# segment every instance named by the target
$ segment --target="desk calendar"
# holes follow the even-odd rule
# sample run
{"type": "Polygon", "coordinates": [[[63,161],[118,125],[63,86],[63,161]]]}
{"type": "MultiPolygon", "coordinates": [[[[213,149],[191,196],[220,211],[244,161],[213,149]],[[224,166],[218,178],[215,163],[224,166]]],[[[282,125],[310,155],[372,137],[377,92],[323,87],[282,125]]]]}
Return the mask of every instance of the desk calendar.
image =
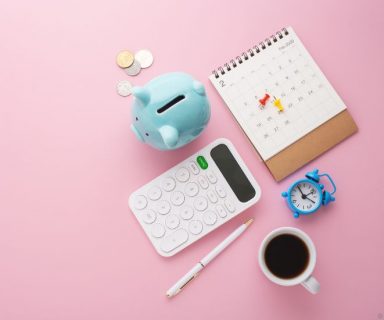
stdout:
{"type": "Polygon", "coordinates": [[[283,29],[224,65],[213,72],[210,79],[237,121],[255,148],[262,159],[267,165],[276,180],[280,180],[295,170],[356,131],[357,127],[347,111],[344,103],[319,68],[291,27],[283,29]]]}

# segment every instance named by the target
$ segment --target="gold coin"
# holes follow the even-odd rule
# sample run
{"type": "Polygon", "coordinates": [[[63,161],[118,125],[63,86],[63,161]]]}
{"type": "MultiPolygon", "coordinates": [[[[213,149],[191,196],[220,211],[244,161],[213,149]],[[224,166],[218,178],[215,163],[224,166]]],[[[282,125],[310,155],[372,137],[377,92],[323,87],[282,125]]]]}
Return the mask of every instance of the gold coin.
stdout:
{"type": "Polygon", "coordinates": [[[133,64],[134,60],[134,54],[129,51],[125,50],[118,53],[116,60],[117,64],[122,68],[127,68],[131,66],[133,64]]]}

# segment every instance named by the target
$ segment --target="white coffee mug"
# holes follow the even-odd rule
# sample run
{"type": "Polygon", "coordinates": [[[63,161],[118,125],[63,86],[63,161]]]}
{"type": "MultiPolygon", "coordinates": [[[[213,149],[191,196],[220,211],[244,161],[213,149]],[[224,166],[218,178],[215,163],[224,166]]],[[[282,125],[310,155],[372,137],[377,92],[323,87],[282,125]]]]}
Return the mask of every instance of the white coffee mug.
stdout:
{"type": "Polygon", "coordinates": [[[316,262],[316,250],[314,245],[312,241],[308,235],[302,231],[296,228],[288,227],[281,227],[270,232],[263,240],[259,250],[259,264],[263,272],[268,279],[277,284],[284,286],[292,286],[300,284],[313,294],[315,294],[319,291],[320,287],[319,283],[312,275],[316,262]],[[308,248],[309,254],[309,261],[305,270],[296,277],[287,279],[281,278],[278,277],[271,272],[268,267],[265,260],[265,250],[272,239],[278,236],[284,234],[290,234],[296,236],[302,240],[308,248]]]}

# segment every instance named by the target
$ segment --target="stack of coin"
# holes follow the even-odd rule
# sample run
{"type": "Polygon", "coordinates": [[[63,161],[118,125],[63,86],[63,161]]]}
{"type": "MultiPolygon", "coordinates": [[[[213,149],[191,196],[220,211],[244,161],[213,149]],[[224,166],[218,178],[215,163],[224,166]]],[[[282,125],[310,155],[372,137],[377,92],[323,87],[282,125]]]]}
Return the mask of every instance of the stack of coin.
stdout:
{"type": "MultiPolygon", "coordinates": [[[[147,68],[152,65],[153,61],[153,56],[151,52],[146,49],[142,49],[134,54],[128,50],[124,50],[119,53],[116,58],[116,61],[119,67],[120,67],[130,76],[135,76],[139,74],[142,68],[147,68]]],[[[131,91],[131,85],[128,80],[123,80],[118,83],[117,88],[117,92],[122,96],[126,96],[130,95],[131,91]]]]}

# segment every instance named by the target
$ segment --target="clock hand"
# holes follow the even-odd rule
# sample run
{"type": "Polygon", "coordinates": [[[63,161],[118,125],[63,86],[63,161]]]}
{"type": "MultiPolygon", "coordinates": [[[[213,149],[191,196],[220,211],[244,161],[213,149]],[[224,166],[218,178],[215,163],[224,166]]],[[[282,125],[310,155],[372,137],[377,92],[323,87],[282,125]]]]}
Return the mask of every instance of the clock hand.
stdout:
{"type": "Polygon", "coordinates": [[[305,196],[300,187],[299,185],[298,188],[300,192],[302,195],[303,196],[305,196]]]}
{"type": "Polygon", "coordinates": [[[309,200],[313,203],[314,203],[316,202],[311,199],[307,197],[305,198],[309,200]]]}

